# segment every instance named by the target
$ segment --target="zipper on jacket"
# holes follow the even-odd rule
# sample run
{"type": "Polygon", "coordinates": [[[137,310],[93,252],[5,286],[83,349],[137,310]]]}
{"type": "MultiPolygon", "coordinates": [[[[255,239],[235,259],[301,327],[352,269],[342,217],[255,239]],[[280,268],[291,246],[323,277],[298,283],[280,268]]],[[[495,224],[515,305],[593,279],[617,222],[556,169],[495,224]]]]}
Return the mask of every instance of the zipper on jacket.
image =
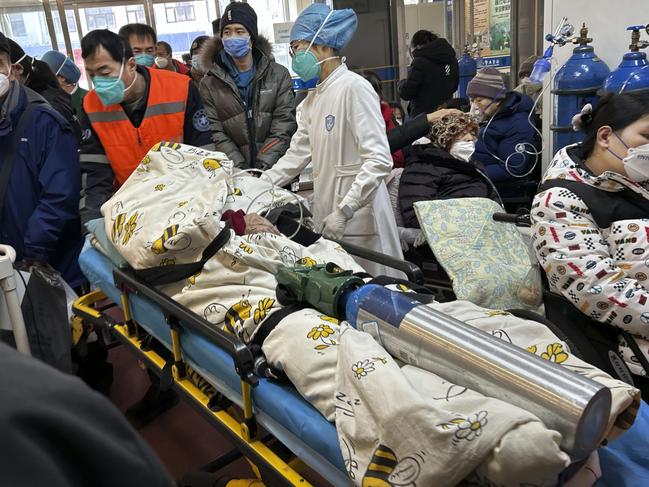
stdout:
{"type": "Polygon", "coordinates": [[[138,145],[142,146],[142,141],[140,135],[139,128],[140,127],[136,128],[137,139],[138,141],[138,145]]]}
{"type": "Polygon", "coordinates": [[[257,156],[258,156],[256,144],[256,130],[254,116],[254,109],[257,108],[257,113],[259,113],[257,90],[256,90],[258,81],[263,73],[262,73],[251,82],[251,93],[250,106],[248,112],[248,124],[250,154],[251,156],[250,167],[257,168],[257,156]]]}

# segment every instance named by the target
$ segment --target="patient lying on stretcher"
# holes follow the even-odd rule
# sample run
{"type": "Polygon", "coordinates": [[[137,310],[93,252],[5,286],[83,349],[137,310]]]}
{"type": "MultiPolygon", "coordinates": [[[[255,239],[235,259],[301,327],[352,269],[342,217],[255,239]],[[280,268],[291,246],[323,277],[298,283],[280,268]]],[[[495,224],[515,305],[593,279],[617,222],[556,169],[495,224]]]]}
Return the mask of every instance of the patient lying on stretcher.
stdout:
{"type": "MultiPolygon", "coordinates": [[[[308,307],[281,317],[261,345],[270,366],[283,372],[302,395],[330,421],[335,422],[348,476],[358,486],[452,486],[469,479],[476,485],[553,485],[572,459],[559,448],[562,435],[547,428],[534,414],[495,398],[485,396],[422,369],[396,361],[371,336],[308,307]]],[[[281,266],[308,265],[333,262],[341,268],[361,273],[363,269],[337,244],[304,231],[293,240],[250,213],[262,206],[276,207],[294,198],[274,189],[263,198],[258,196],[265,183],[257,178],[233,177],[231,165],[224,155],[177,144],[157,144],[120,190],[102,208],[107,233],[115,247],[134,269],[163,277],[163,291],[216,326],[230,329],[248,343],[255,340],[262,324],[283,309],[278,302],[275,275],[281,266]],[[238,235],[221,221],[226,210],[244,210],[260,233],[238,235]]],[[[617,418],[632,407],[637,391],[573,357],[567,347],[542,325],[513,317],[505,312],[484,309],[463,301],[430,306],[552,361],[577,371],[611,388],[613,403],[607,437],[612,438],[630,426],[617,418]]]]}

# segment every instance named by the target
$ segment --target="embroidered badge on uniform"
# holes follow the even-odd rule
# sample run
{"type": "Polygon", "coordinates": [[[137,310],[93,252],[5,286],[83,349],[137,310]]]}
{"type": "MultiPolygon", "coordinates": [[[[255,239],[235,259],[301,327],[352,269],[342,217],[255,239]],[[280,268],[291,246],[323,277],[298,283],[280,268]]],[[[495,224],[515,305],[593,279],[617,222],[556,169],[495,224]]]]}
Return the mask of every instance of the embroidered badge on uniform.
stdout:
{"type": "Polygon", "coordinates": [[[197,130],[201,132],[206,132],[209,128],[209,121],[205,109],[197,110],[193,116],[192,123],[193,121],[193,127],[197,130]]]}
{"type": "Polygon", "coordinates": [[[328,132],[331,132],[335,124],[335,116],[333,115],[327,115],[325,118],[325,127],[328,132]]]}

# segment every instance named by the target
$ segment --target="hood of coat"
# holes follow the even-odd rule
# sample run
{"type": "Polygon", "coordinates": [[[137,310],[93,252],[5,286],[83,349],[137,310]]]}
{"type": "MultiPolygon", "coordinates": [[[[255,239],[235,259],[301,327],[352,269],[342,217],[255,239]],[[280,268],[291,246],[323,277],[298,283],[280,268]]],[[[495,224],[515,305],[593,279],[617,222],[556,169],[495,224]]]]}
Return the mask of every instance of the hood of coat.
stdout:
{"type": "Polygon", "coordinates": [[[605,172],[598,176],[593,175],[584,164],[581,148],[580,144],[574,144],[563,148],[557,152],[542,179],[542,183],[554,179],[560,179],[578,182],[591,186],[604,191],[617,192],[629,188],[649,198],[649,182],[641,184],[632,181],[617,173],[609,171],[605,172]]]}
{"type": "MultiPolygon", "coordinates": [[[[201,49],[200,59],[203,66],[211,68],[214,63],[218,60],[218,55],[223,49],[223,44],[221,38],[218,36],[214,36],[207,40],[201,49]]],[[[270,59],[272,55],[272,44],[264,35],[259,35],[253,45],[253,50],[257,50],[270,59]]]]}
{"type": "Polygon", "coordinates": [[[456,60],[456,54],[453,48],[445,38],[439,38],[411,52],[414,59],[422,58],[438,64],[449,64],[456,60]]]}

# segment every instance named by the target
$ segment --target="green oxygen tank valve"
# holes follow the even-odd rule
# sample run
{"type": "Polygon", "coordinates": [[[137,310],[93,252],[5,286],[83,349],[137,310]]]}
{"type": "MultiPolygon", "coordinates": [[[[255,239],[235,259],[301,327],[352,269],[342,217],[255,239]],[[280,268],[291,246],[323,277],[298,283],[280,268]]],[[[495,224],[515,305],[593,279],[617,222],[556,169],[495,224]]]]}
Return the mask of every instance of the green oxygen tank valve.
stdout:
{"type": "Polygon", "coordinates": [[[277,293],[279,302],[294,300],[311,306],[324,314],[340,319],[344,319],[347,296],[352,292],[365,284],[361,278],[353,275],[352,271],[342,269],[333,263],[315,265],[308,267],[300,266],[292,268],[281,266],[276,276],[277,280],[277,293]]]}

